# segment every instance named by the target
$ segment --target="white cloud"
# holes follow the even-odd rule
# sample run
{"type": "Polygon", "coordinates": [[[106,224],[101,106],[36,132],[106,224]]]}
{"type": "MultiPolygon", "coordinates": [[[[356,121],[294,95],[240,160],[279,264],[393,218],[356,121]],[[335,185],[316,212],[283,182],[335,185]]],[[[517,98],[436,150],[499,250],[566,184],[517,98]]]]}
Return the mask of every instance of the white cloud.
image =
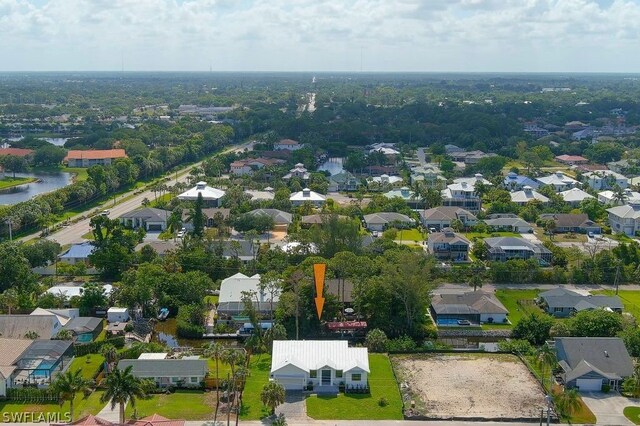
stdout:
{"type": "Polygon", "coordinates": [[[365,70],[380,71],[640,71],[640,58],[635,53],[640,40],[640,4],[629,0],[349,0],[100,0],[0,0],[0,70],[118,70],[123,56],[127,70],[207,70],[210,64],[218,70],[359,70],[361,50],[365,70]]]}

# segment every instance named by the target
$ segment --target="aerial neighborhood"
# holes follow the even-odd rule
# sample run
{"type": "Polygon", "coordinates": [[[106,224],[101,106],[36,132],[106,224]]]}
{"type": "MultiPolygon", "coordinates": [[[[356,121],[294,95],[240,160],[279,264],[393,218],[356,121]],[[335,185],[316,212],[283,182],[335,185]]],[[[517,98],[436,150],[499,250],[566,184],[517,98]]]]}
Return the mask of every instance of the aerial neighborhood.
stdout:
{"type": "Polygon", "coordinates": [[[637,98],[618,102],[589,79],[568,80],[589,106],[567,101],[567,90],[542,90],[554,82],[538,77],[529,85],[515,79],[452,83],[374,76],[351,81],[275,77],[267,83],[255,77],[168,76],[124,78],[126,88],[101,77],[78,88],[56,78],[40,82],[58,95],[49,97],[29,79],[20,88],[46,98],[46,105],[0,104],[0,166],[0,414],[9,413],[14,424],[34,412],[53,424],[104,425],[151,425],[261,421],[279,425],[356,420],[549,421],[582,424],[638,424],[640,389],[640,267],[640,122],[637,98]],[[89,88],[107,84],[114,96],[106,98],[89,88]],[[158,94],[170,87],[175,99],[158,94]]]}

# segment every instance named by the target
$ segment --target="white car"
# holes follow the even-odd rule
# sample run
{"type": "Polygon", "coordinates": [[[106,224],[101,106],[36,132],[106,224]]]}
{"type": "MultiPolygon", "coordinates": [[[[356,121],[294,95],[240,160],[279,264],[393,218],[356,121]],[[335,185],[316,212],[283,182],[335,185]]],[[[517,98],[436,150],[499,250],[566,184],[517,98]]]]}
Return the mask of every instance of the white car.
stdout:
{"type": "Polygon", "coordinates": [[[185,232],[181,230],[181,232],[180,230],[177,234],[177,238],[183,238],[185,234],[185,232]]]}

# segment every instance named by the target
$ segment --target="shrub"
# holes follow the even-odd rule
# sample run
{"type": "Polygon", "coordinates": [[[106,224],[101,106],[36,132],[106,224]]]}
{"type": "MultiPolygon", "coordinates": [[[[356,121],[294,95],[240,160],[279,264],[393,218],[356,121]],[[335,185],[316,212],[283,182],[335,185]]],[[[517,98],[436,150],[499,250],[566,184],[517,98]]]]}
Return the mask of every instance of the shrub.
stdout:
{"type": "Polygon", "coordinates": [[[387,352],[411,352],[416,350],[417,346],[416,342],[407,335],[394,339],[392,339],[387,342],[387,352]]]}
{"type": "Polygon", "coordinates": [[[527,340],[517,339],[511,339],[498,342],[498,347],[500,351],[526,355],[532,354],[534,352],[534,348],[527,340]]]}
{"type": "Polygon", "coordinates": [[[125,343],[125,339],[124,336],[117,336],[119,337],[110,338],[103,341],[96,341],[85,344],[78,344],[74,345],[74,350],[75,356],[81,356],[89,354],[95,354],[100,353],[102,347],[107,344],[110,344],[114,346],[119,349],[124,347],[125,343]]]}
{"type": "Polygon", "coordinates": [[[603,384],[601,390],[604,393],[608,393],[610,390],[610,385],[608,384],[603,384]]]}
{"type": "Polygon", "coordinates": [[[389,402],[388,401],[385,397],[381,397],[378,401],[378,405],[381,407],[385,407],[388,406],[389,402]]]}
{"type": "Polygon", "coordinates": [[[387,348],[388,339],[386,335],[383,330],[377,329],[373,329],[368,332],[366,336],[365,344],[370,352],[384,352],[387,348]]]}

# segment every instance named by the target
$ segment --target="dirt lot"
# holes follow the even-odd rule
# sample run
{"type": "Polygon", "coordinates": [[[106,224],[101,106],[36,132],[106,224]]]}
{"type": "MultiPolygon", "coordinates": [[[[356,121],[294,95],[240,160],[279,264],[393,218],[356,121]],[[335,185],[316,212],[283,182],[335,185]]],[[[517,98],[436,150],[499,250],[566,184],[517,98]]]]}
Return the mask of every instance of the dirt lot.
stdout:
{"type": "Polygon", "coordinates": [[[512,418],[539,418],[540,408],[546,404],[542,389],[523,364],[514,356],[498,354],[440,354],[438,355],[409,355],[393,356],[392,361],[405,398],[405,406],[409,409],[411,400],[415,401],[418,414],[432,418],[482,418],[489,419],[512,418]]]}

